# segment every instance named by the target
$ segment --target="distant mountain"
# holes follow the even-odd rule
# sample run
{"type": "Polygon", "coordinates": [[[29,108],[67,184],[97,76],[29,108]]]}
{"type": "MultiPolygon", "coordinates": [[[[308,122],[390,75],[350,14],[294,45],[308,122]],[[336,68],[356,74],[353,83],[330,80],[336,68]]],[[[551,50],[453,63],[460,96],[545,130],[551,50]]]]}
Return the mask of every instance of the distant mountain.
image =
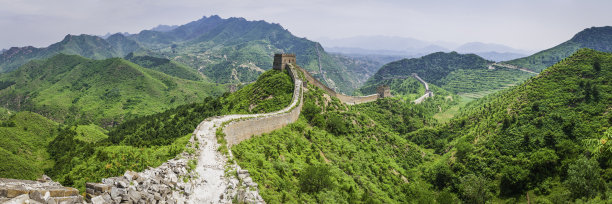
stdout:
{"type": "Polygon", "coordinates": [[[213,15],[177,27],[169,31],[163,32],[151,30],[145,30],[128,38],[138,42],[151,52],[166,58],[172,59],[195,68],[212,80],[219,83],[238,83],[254,81],[263,71],[272,68],[273,54],[283,52],[296,54],[298,63],[316,77],[331,87],[343,92],[352,92],[358,85],[355,76],[344,67],[333,60],[318,43],[302,38],[298,38],[278,24],[273,24],[262,21],[248,21],[243,18],[235,18],[223,19],[218,16],[213,15]]]}
{"type": "Polygon", "coordinates": [[[468,93],[498,89],[515,84],[528,78],[533,75],[522,71],[502,68],[490,69],[490,66],[493,62],[474,54],[460,54],[456,52],[445,53],[439,52],[417,58],[400,60],[389,63],[380,68],[376,74],[370,78],[360,90],[365,94],[373,93],[377,85],[390,83],[394,79],[400,79],[411,78],[412,73],[418,74],[421,78],[429,83],[439,86],[455,93],[468,93]]]}
{"type": "Polygon", "coordinates": [[[603,27],[596,27],[588,28],[576,34],[574,37],[567,41],[554,47],[523,58],[507,61],[506,63],[529,69],[538,72],[558,62],[571,55],[579,49],[582,48],[588,48],[605,52],[612,52],[612,27],[608,26],[603,27]]]}
{"type": "Polygon", "coordinates": [[[149,30],[163,32],[167,32],[172,30],[180,26],[174,25],[159,25],[149,30]]]}
{"type": "Polygon", "coordinates": [[[0,74],[0,104],[9,109],[18,111],[23,110],[33,111],[51,119],[69,124],[76,122],[92,122],[105,127],[112,126],[126,119],[159,112],[176,106],[201,100],[207,96],[218,95],[225,91],[225,88],[208,82],[188,80],[170,76],[161,72],[145,68],[120,58],[113,58],[102,60],[93,60],[74,55],[60,54],[45,60],[34,60],[9,73],[0,74]]]}
{"type": "Polygon", "coordinates": [[[320,38],[319,40],[329,51],[351,54],[368,54],[372,53],[379,54],[395,55],[420,56],[441,51],[446,52],[450,50],[440,45],[412,38],[381,36],[357,36],[359,37],[342,38],[338,39],[326,38],[320,38]]]}
{"type": "Polygon", "coordinates": [[[3,53],[8,50],[5,49],[1,49],[0,52],[1,55],[3,53]]]}
{"type": "Polygon", "coordinates": [[[208,78],[218,83],[246,83],[254,81],[264,71],[272,67],[273,53],[295,53],[299,64],[327,85],[340,91],[349,93],[359,87],[358,81],[352,73],[332,59],[318,43],[302,38],[298,38],[278,24],[273,24],[262,21],[248,21],[243,18],[235,18],[223,19],[218,16],[210,16],[170,29],[174,26],[162,26],[152,30],[144,30],[137,34],[126,36],[119,34],[114,34],[105,39],[101,37],[85,35],[75,36],[69,35],[62,41],[45,48],[24,47],[20,48],[12,48],[6,52],[0,54],[0,73],[11,71],[33,59],[44,59],[59,53],[70,54],[75,54],[94,59],[104,59],[112,57],[123,57],[132,52],[139,56],[151,56],[170,59],[193,68],[204,74],[208,78]]]}
{"type": "Polygon", "coordinates": [[[475,42],[471,42],[462,45],[454,49],[456,51],[460,53],[485,53],[489,52],[506,53],[512,53],[529,54],[529,52],[528,51],[516,49],[511,47],[499,44],[489,43],[475,42]]]}
{"type": "Polygon", "coordinates": [[[528,55],[517,53],[510,53],[506,52],[502,53],[496,52],[479,52],[475,53],[472,53],[478,55],[488,60],[498,62],[511,60],[527,56],[528,55]]]}
{"type": "Polygon", "coordinates": [[[354,75],[358,81],[357,82],[359,86],[363,85],[371,76],[375,74],[382,65],[395,60],[401,59],[402,57],[395,56],[379,55],[351,55],[336,53],[331,53],[332,58],[340,64],[344,66],[349,71],[354,74],[354,75]]]}
{"type": "Polygon", "coordinates": [[[137,43],[120,34],[115,34],[110,36],[106,40],[98,36],[84,35],[68,35],[61,41],[44,48],[36,48],[31,46],[18,48],[19,47],[13,47],[0,55],[0,73],[11,71],[33,59],[43,59],[48,58],[60,53],[71,55],[78,55],[93,59],[105,59],[113,57],[122,57],[126,54],[141,49],[137,43]]]}
{"type": "Polygon", "coordinates": [[[418,54],[410,53],[404,51],[386,50],[373,50],[361,48],[351,47],[325,47],[326,51],[330,52],[331,53],[337,53],[347,55],[359,55],[366,56],[364,55],[395,56],[402,56],[405,58],[410,58],[423,56],[418,54]]]}
{"type": "Polygon", "coordinates": [[[131,34],[127,32],[123,32],[121,33],[122,32],[114,33],[115,34],[108,32],[110,33],[104,34],[106,35],[98,36],[104,39],[106,39],[113,35],[118,34],[125,36],[127,36],[131,35],[131,34]]]}

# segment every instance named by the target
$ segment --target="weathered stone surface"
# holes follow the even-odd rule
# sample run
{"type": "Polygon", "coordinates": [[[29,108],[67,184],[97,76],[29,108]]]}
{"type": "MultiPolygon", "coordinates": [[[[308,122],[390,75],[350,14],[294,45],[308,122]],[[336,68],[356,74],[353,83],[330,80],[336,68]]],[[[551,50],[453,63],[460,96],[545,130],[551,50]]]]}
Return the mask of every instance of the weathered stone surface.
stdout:
{"type": "Polygon", "coordinates": [[[91,202],[93,204],[104,204],[106,202],[103,197],[104,196],[97,196],[93,198],[92,197],[91,202]]]}
{"type": "Polygon", "coordinates": [[[30,200],[30,199],[28,194],[22,194],[13,198],[4,204],[20,204],[25,203],[30,200]]]}

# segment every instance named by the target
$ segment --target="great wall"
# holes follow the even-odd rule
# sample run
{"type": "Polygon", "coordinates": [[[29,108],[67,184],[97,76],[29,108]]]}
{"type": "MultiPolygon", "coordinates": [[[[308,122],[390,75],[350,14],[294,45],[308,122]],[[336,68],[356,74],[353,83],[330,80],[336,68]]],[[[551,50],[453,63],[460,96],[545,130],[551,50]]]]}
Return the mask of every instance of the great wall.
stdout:
{"type": "MultiPolygon", "coordinates": [[[[103,179],[101,183],[86,183],[86,195],[87,201],[81,197],[76,189],[62,186],[49,180],[37,181],[28,181],[9,179],[0,180],[0,203],[84,203],[88,201],[95,204],[103,203],[232,203],[236,201],[242,203],[266,203],[259,194],[256,183],[250,178],[247,170],[243,170],[235,163],[230,163],[228,159],[233,157],[230,150],[225,154],[219,151],[220,145],[217,140],[217,134],[220,127],[229,148],[254,136],[273,131],[296,121],[300,114],[303,103],[304,79],[313,85],[324,90],[331,96],[336,97],[345,104],[351,105],[369,102],[382,98],[391,96],[388,86],[382,86],[377,89],[378,93],[366,96],[349,96],[337,93],[321,83],[305,70],[296,64],[295,55],[289,54],[276,54],[274,59],[273,68],[279,70],[287,70],[294,83],[294,92],[290,105],[279,111],[262,114],[241,114],[210,117],[200,123],[194,131],[187,148],[198,149],[192,154],[184,152],[175,158],[155,168],[150,168],[142,172],[127,171],[123,176],[103,179]],[[196,169],[190,169],[189,164],[197,161],[196,169]],[[299,77],[298,71],[303,73],[303,79],[299,77]]],[[[426,86],[426,94],[420,98],[432,96],[427,84],[421,78],[414,76],[426,86]]]]}

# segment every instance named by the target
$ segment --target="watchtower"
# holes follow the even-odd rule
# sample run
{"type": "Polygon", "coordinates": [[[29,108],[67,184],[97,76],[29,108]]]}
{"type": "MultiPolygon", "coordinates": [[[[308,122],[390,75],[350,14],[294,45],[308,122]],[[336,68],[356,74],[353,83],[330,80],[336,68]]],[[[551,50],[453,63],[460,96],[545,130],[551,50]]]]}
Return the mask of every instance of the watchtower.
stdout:
{"type": "Polygon", "coordinates": [[[386,85],[382,85],[377,87],[377,92],[379,96],[379,98],[391,97],[390,91],[390,87],[386,85]]]}
{"type": "Polygon", "coordinates": [[[296,63],[296,59],[295,54],[275,54],[274,56],[273,69],[277,70],[281,70],[281,71],[285,69],[287,64],[290,63],[296,63]]]}

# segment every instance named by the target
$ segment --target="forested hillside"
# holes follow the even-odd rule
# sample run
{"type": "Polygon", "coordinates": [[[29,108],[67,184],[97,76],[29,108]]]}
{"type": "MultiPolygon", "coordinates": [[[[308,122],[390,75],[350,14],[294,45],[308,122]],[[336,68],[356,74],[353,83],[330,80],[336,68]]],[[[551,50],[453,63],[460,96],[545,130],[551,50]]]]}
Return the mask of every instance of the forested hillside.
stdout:
{"type": "Polygon", "coordinates": [[[16,47],[11,48],[5,52],[0,54],[0,73],[12,71],[32,60],[39,59],[46,59],[61,53],[69,55],[79,55],[88,58],[100,60],[115,57],[122,57],[131,52],[139,50],[140,46],[135,42],[119,34],[115,34],[106,39],[95,36],[87,35],[66,35],[62,41],[53,44],[48,47],[43,48],[25,47],[20,48],[16,47]]]}
{"type": "Polygon", "coordinates": [[[537,53],[530,56],[509,61],[506,62],[506,63],[529,69],[538,72],[558,62],[571,55],[579,49],[582,48],[588,48],[605,52],[612,52],[612,27],[608,26],[603,27],[596,27],[588,28],[576,34],[574,37],[567,41],[554,47],[537,53]]]}
{"type": "Polygon", "coordinates": [[[543,71],[537,76],[520,85],[485,98],[463,110],[462,114],[448,124],[435,129],[423,129],[409,134],[408,137],[421,137],[440,138],[453,141],[442,146],[425,143],[441,154],[440,159],[421,166],[424,173],[422,177],[433,185],[433,189],[451,191],[467,202],[481,203],[487,200],[513,202],[526,202],[526,194],[531,198],[531,202],[552,203],[578,202],[574,199],[602,201],[610,199],[612,195],[610,188],[612,165],[611,150],[608,141],[610,136],[612,89],[609,82],[612,77],[612,55],[588,49],[581,49],[575,54],[543,71]]]}
{"type": "Polygon", "coordinates": [[[160,72],[145,68],[119,58],[113,58],[105,60],[92,60],[77,56],[60,54],[46,60],[33,61],[12,72],[0,75],[0,102],[7,108],[18,111],[23,110],[33,111],[59,122],[70,124],[84,124],[93,123],[106,127],[111,127],[127,119],[159,112],[184,104],[200,101],[207,96],[218,95],[225,91],[224,87],[209,82],[186,80],[170,76],[160,72]]]}
{"type": "Polygon", "coordinates": [[[405,59],[389,63],[383,66],[374,76],[370,78],[360,90],[364,94],[373,93],[374,89],[372,87],[382,84],[391,84],[393,79],[401,79],[410,78],[412,73],[415,73],[424,80],[456,94],[461,93],[470,93],[502,89],[519,83],[534,75],[533,74],[516,70],[504,68],[498,68],[490,69],[491,62],[473,54],[459,54],[455,52],[447,53],[438,52],[418,58],[409,59],[405,59]]]}
{"type": "Polygon", "coordinates": [[[511,202],[560,203],[590,201],[595,203],[604,202],[612,196],[610,188],[612,164],[612,149],[607,142],[612,134],[609,129],[612,117],[608,114],[612,97],[609,81],[612,77],[612,54],[583,49],[567,59],[547,69],[539,75],[519,85],[472,103],[462,110],[460,115],[447,124],[438,124],[430,117],[438,110],[438,102],[430,99],[421,105],[408,104],[398,99],[386,99],[355,106],[345,106],[335,99],[327,99],[321,90],[309,85],[300,121],[271,133],[242,142],[231,149],[241,167],[248,169],[252,177],[259,185],[260,193],[267,202],[278,203],[330,202],[367,203],[456,203],[460,200],[467,203],[504,203],[511,202]]]}

